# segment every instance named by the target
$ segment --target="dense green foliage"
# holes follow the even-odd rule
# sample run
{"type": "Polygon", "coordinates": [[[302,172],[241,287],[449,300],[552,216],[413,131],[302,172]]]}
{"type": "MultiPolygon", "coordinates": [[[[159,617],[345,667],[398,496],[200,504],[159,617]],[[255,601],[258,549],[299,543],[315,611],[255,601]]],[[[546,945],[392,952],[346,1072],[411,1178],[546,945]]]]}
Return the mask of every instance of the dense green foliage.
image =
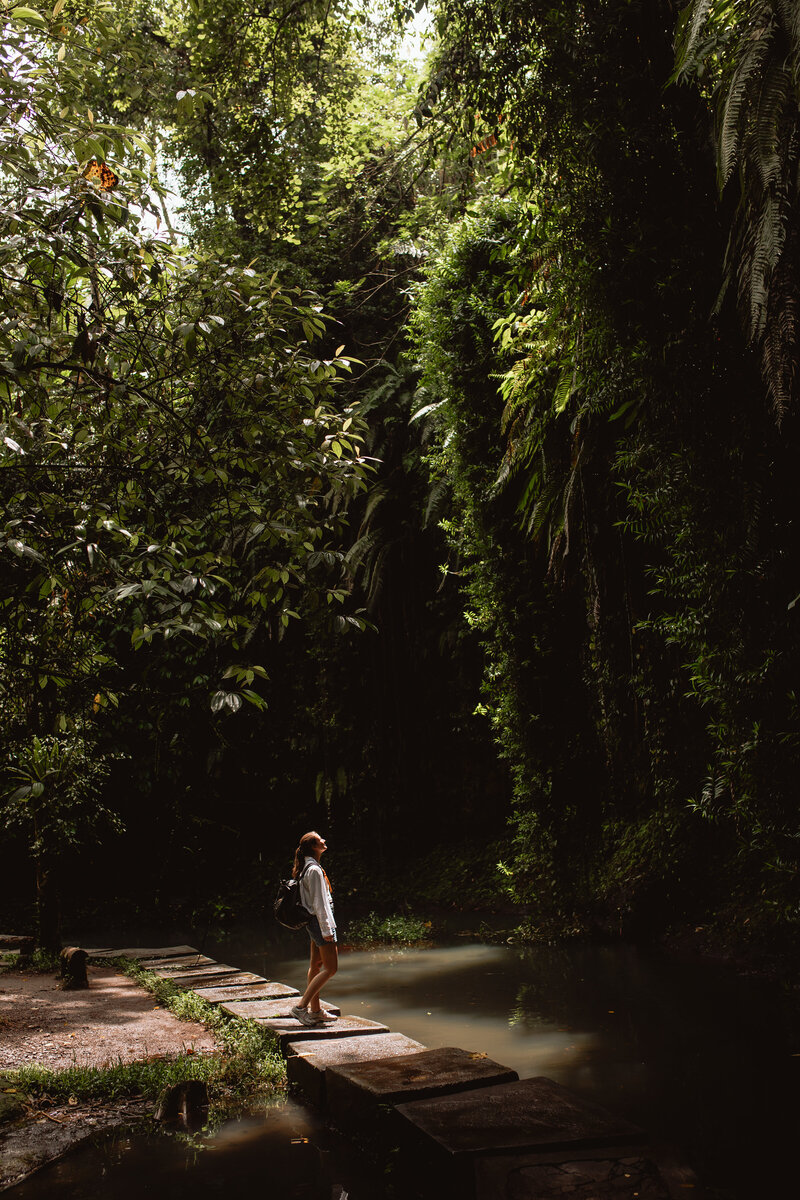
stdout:
{"type": "MultiPolygon", "coordinates": [[[[98,767],[80,833],[111,808],[158,901],[209,918],[258,899],[264,875],[283,867],[301,826],[325,825],[340,853],[335,878],[348,903],[435,889],[438,848],[482,843],[500,865],[488,887],[486,853],[473,873],[475,897],[526,904],[530,917],[644,933],[715,911],[759,929],[792,929],[798,920],[798,763],[796,490],[798,3],[788,0],[599,0],[438,0],[425,69],[403,60],[402,32],[413,13],[401,3],[140,0],[128,6],[68,0],[46,15],[6,9],[0,272],[0,400],[3,406],[0,719],[9,746],[6,823],[21,822],[20,772],[46,736],[74,744],[98,767]]],[[[84,860],[95,874],[80,901],[117,887],[106,844],[84,860]]],[[[80,839],[43,840],[28,820],[39,871],[80,839]]],[[[438,900],[453,902],[464,863],[442,859],[438,900]]]]}
{"type": "MultiPolygon", "coordinates": [[[[729,307],[709,317],[723,272],[724,219],[702,135],[708,97],[665,85],[670,75],[675,14],[670,4],[452,5],[440,59],[451,81],[441,120],[449,120],[457,101],[504,117],[499,145],[511,160],[505,201],[482,204],[450,235],[422,293],[416,328],[426,379],[443,402],[434,415],[441,428],[437,469],[453,479],[458,546],[470,556],[468,592],[490,656],[485,685],[487,710],[514,771],[518,830],[515,876],[531,898],[619,911],[619,924],[648,929],[702,903],[723,904],[737,890],[760,893],[759,912],[796,920],[796,705],[793,692],[795,563],[788,550],[798,513],[789,482],[794,422],[775,423],[729,307]],[[488,49],[493,69],[479,70],[488,49]]],[[[738,207],[725,269],[753,288],[752,230],[763,221],[757,209],[738,207]]],[[[723,136],[719,150],[724,181],[732,152],[723,136]]],[[[720,89],[736,87],[722,70],[720,89]]]]}

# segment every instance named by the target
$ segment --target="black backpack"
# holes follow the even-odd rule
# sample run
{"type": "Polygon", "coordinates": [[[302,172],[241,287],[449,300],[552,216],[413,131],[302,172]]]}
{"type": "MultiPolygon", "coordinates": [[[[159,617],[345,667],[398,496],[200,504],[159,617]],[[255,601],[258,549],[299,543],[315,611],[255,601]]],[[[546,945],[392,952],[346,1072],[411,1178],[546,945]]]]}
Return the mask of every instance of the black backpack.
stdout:
{"type": "Polygon", "coordinates": [[[309,922],[313,915],[301,904],[299,882],[308,867],[304,867],[297,879],[291,878],[280,882],[278,892],[273,905],[274,914],[279,923],[289,929],[296,930],[304,928],[309,922]]]}

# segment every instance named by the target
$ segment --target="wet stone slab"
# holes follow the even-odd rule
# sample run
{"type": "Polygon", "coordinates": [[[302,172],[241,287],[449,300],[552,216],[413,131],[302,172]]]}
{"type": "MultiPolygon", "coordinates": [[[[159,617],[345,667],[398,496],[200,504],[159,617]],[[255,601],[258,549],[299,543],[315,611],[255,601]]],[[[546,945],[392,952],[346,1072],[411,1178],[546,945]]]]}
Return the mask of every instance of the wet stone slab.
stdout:
{"type": "Polygon", "coordinates": [[[191,990],[203,999],[212,1004],[234,1001],[265,1000],[283,997],[296,998],[299,994],[297,990],[282,984],[265,980],[261,977],[244,972],[227,978],[218,986],[193,986],[191,990]]]}
{"type": "Polygon", "coordinates": [[[303,1025],[294,1018],[259,1019],[259,1023],[272,1031],[278,1039],[281,1051],[286,1056],[289,1044],[300,1041],[356,1037],[390,1032],[385,1025],[359,1017],[344,1016],[330,1025],[309,1027],[303,1025]]]}
{"type": "Polygon", "coordinates": [[[89,959],[97,959],[128,958],[137,960],[162,958],[166,959],[184,955],[199,955],[199,951],[188,945],[180,945],[168,947],[154,947],[100,948],[88,949],[86,952],[89,959]]]}
{"type": "Polygon", "coordinates": [[[216,960],[199,953],[166,958],[162,957],[155,957],[147,959],[139,959],[139,965],[143,968],[149,970],[163,969],[173,971],[203,965],[207,966],[215,964],[216,960]]]}
{"type": "Polygon", "coordinates": [[[452,1047],[446,1047],[383,1059],[328,1067],[326,1082],[328,1111],[340,1129],[360,1131],[376,1116],[379,1105],[396,1105],[406,1102],[443,1096],[518,1081],[517,1073],[479,1053],[452,1047]]]}
{"type": "MultiPolygon", "coordinates": [[[[222,1005],[223,1010],[235,1016],[240,1016],[261,1021],[279,1019],[286,1019],[292,1022],[295,1028],[307,1028],[291,1015],[291,1009],[296,1001],[295,997],[288,996],[284,998],[249,1001],[241,1001],[237,1000],[226,1002],[222,1005]]],[[[337,1006],[321,1001],[321,1006],[324,1011],[337,1015],[341,1013],[337,1006]]]]}
{"type": "Polygon", "coordinates": [[[566,1159],[564,1155],[512,1156],[496,1156],[475,1160],[474,1179],[471,1190],[475,1200],[557,1200],[682,1200],[689,1195],[694,1200],[702,1200],[697,1179],[688,1167],[680,1165],[670,1156],[666,1159],[635,1147],[629,1147],[617,1155],[601,1154],[586,1151],[566,1159]]]}
{"type": "Polygon", "coordinates": [[[372,1061],[399,1055],[406,1056],[427,1048],[405,1035],[388,1032],[377,1034],[367,1034],[357,1038],[345,1037],[290,1042],[288,1046],[287,1074],[290,1085],[299,1088],[311,1103],[323,1108],[326,1101],[326,1081],[328,1068],[368,1060],[372,1061]]]}
{"type": "Polygon", "coordinates": [[[645,1135],[639,1128],[600,1107],[575,1095],[545,1076],[458,1094],[400,1104],[396,1110],[405,1120],[404,1132],[409,1142],[444,1158],[508,1151],[550,1151],[565,1148],[577,1149],[644,1140],[645,1135]]]}
{"type": "Polygon", "coordinates": [[[195,967],[185,967],[174,970],[160,967],[154,970],[154,974],[161,978],[167,979],[178,984],[185,982],[191,983],[193,980],[196,984],[201,979],[231,976],[238,973],[237,968],[224,964],[213,963],[209,965],[202,965],[195,967]]]}

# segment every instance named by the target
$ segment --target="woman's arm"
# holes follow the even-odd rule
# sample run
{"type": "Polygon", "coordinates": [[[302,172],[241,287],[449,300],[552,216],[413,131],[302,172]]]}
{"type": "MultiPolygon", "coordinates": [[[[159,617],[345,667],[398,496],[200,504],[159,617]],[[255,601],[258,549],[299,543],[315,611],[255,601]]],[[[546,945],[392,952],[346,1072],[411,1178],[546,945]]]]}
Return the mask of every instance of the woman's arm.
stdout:
{"type": "Polygon", "coordinates": [[[331,939],[335,936],[336,928],[327,888],[321,868],[314,864],[309,867],[303,881],[308,887],[311,908],[319,922],[322,935],[327,939],[331,939]]]}

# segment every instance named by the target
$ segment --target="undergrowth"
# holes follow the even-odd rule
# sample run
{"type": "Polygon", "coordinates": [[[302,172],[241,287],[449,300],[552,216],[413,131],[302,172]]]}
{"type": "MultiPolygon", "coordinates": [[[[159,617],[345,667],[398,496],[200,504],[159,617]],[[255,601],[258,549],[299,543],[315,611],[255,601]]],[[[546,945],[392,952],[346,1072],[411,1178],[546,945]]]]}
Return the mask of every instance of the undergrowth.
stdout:
{"type": "Polygon", "coordinates": [[[431,922],[400,914],[382,917],[371,911],[366,917],[353,921],[346,929],[343,940],[346,944],[355,948],[361,948],[377,945],[391,945],[412,946],[430,940],[431,934],[431,922]]]}

